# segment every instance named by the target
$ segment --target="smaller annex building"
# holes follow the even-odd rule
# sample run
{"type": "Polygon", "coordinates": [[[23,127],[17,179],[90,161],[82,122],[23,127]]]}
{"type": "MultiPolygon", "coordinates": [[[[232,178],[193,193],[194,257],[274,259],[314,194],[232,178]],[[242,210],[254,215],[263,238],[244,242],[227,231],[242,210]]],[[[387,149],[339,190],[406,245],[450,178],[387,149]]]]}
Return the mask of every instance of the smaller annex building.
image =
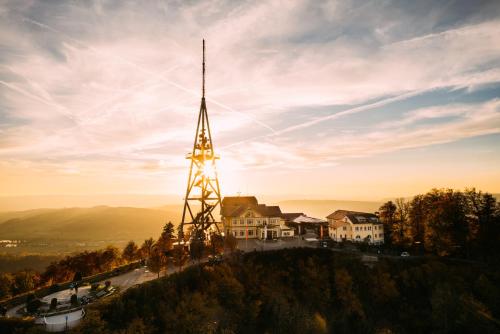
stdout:
{"type": "Polygon", "coordinates": [[[328,229],[328,224],[326,220],[316,218],[308,216],[303,213],[283,213],[282,217],[285,221],[286,225],[294,229],[295,234],[298,235],[306,234],[307,232],[311,231],[321,238],[327,233],[328,229]]]}
{"type": "Polygon", "coordinates": [[[371,244],[382,244],[384,241],[384,228],[378,217],[376,214],[344,210],[337,210],[326,217],[328,221],[328,230],[330,238],[335,241],[367,242],[371,244]]]}
{"type": "Polygon", "coordinates": [[[264,204],[259,204],[255,196],[235,196],[233,197],[224,197],[221,206],[221,217],[224,231],[227,235],[231,234],[239,239],[265,239],[270,240],[285,237],[294,237],[294,229],[286,226],[285,221],[282,217],[282,213],[279,206],[268,206],[264,204]]]}

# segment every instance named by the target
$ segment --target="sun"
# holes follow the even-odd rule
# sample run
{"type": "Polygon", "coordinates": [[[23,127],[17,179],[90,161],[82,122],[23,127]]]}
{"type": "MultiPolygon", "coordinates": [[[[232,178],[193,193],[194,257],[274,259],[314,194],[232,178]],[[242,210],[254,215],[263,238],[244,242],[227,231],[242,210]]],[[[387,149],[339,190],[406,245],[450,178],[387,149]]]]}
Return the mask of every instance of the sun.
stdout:
{"type": "Polygon", "coordinates": [[[211,179],[215,178],[216,174],[216,169],[215,164],[213,160],[206,160],[202,170],[202,174],[207,178],[211,179]]]}

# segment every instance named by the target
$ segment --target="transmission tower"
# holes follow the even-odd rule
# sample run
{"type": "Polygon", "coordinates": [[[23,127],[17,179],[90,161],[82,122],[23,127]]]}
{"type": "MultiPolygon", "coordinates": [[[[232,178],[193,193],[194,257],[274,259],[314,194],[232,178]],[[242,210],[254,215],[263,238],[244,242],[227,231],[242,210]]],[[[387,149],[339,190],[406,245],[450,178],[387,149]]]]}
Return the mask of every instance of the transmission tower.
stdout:
{"type": "Polygon", "coordinates": [[[183,233],[185,225],[193,225],[191,239],[204,240],[212,233],[216,233],[220,234],[219,228],[213,214],[215,209],[221,202],[219,183],[216,168],[216,160],[220,158],[215,154],[210,129],[205,99],[205,42],[203,39],[202,88],[202,96],[193,148],[191,153],[187,154],[186,159],[191,160],[188,180],[180,229],[183,233]]]}

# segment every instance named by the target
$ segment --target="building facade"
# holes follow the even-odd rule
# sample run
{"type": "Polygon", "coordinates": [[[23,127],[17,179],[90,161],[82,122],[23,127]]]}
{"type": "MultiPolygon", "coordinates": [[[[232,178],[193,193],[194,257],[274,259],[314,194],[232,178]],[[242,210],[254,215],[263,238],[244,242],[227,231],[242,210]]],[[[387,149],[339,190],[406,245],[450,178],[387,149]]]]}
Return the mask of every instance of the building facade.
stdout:
{"type": "Polygon", "coordinates": [[[371,244],[380,244],[384,243],[384,228],[378,217],[374,214],[344,210],[338,210],[326,217],[328,221],[328,232],[331,239],[335,241],[367,242],[371,244]]]}
{"type": "Polygon", "coordinates": [[[237,196],[235,197],[223,197],[221,208],[221,216],[224,233],[227,235],[231,234],[239,239],[263,239],[270,240],[285,237],[293,237],[295,233],[293,229],[285,225],[285,221],[282,217],[281,209],[277,206],[268,206],[264,204],[259,204],[255,196],[237,196]]]}

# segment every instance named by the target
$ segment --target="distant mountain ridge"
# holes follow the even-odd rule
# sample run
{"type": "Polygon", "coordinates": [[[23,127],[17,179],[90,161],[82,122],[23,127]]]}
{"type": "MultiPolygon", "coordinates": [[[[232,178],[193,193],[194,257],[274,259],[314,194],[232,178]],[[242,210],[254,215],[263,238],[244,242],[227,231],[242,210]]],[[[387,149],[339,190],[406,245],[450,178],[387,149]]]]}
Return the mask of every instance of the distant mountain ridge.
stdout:
{"type": "Polygon", "coordinates": [[[150,237],[156,237],[161,233],[161,229],[167,221],[171,221],[176,225],[180,219],[181,211],[171,207],[167,209],[157,208],[153,209],[149,208],[117,207],[99,206],[97,207],[83,208],[44,209],[15,212],[0,213],[0,239],[12,239],[33,240],[38,239],[49,240],[53,239],[81,241],[92,240],[112,241],[117,240],[133,240],[140,241],[150,237]]]}

